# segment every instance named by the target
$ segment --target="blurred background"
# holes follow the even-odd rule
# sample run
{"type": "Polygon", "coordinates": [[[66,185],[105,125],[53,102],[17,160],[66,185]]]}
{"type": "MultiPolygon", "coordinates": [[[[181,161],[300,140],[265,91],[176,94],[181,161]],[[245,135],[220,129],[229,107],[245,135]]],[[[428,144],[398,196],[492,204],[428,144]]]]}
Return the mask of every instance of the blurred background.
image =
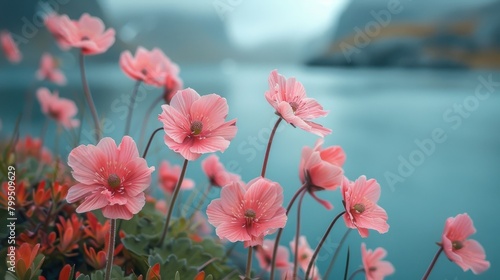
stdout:
{"type": "MultiPolygon", "coordinates": [[[[116,42],[106,53],[86,58],[89,83],[101,117],[106,121],[104,134],[118,140],[123,136],[128,104],[134,83],[121,70],[118,64],[120,53],[125,50],[135,51],[138,46],[161,48],[181,69],[180,75],[186,87],[192,87],[201,94],[217,93],[227,98],[230,110],[229,118],[237,118],[239,130],[229,149],[219,156],[229,170],[241,174],[245,182],[259,175],[265,147],[277,116],[264,98],[269,74],[274,68],[287,77],[295,77],[304,84],[309,97],[317,99],[330,114],[318,122],[334,131],[325,138],[325,146],[341,145],[348,154],[344,172],[352,181],[361,175],[377,179],[383,189],[379,204],[389,213],[390,232],[381,235],[373,231],[366,240],[353,231],[347,241],[351,251],[350,271],[361,265],[360,244],[365,241],[368,248],[384,247],[388,252],[387,258],[397,269],[391,279],[420,279],[438,248],[434,243],[440,240],[445,221],[449,217],[466,212],[471,216],[478,232],[472,237],[484,246],[491,268],[479,276],[463,271],[441,255],[430,279],[500,279],[500,244],[498,237],[500,218],[494,215],[500,202],[500,186],[495,178],[500,172],[500,1],[486,0],[420,0],[312,0],[306,1],[252,0],[160,0],[126,1],[112,0],[90,1],[62,0],[36,1],[0,1],[0,28],[12,32],[24,58],[15,66],[0,56],[0,101],[1,137],[7,137],[13,132],[16,119],[22,114],[21,135],[39,136],[44,119],[33,93],[41,86],[57,89],[60,95],[83,103],[76,50],[62,52],[42,23],[41,18],[52,10],[75,19],[85,12],[103,19],[106,25],[116,30],[116,42]],[[68,85],[61,87],[35,80],[35,75],[43,51],[55,55],[68,79],[68,85]]],[[[286,204],[300,185],[297,173],[302,146],[313,146],[318,137],[282,123],[273,143],[267,175],[271,179],[279,182],[284,187],[286,204]]],[[[306,235],[313,249],[331,220],[342,208],[340,192],[324,192],[317,195],[332,202],[335,208],[328,212],[307,195],[304,202],[301,234],[306,235]]],[[[151,106],[162,93],[162,89],[144,86],[137,97],[131,135],[139,140],[142,127],[149,134],[160,125],[156,118],[162,109],[151,106]],[[146,127],[142,123],[145,115],[149,115],[146,127]]],[[[48,147],[66,156],[75,144],[67,131],[58,132],[52,123],[45,138],[48,147]],[[56,148],[55,137],[62,137],[56,148]]],[[[334,229],[318,259],[319,272],[324,273],[346,227],[340,222],[334,229]]],[[[182,158],[168,151],[160,137],[156,137],[148,157],[149,164],[158,166],[162,159],[181,164],[182,158]]],[[[195,180],[201,192],[207,183],[198,161],[189,166],[186,176],[195,180]]],[[[80,143],[93,143],[91,114],[85,112],[80,143]]],[[[295,214],[293,210],[281,242],[287,246],[294,236],[295,214]]],[[[344,247],[329,279],[341,277],[347,246],[344,247]]],[[[213,192],[210,198],[218,198],[218,192],[213,192]]]]}

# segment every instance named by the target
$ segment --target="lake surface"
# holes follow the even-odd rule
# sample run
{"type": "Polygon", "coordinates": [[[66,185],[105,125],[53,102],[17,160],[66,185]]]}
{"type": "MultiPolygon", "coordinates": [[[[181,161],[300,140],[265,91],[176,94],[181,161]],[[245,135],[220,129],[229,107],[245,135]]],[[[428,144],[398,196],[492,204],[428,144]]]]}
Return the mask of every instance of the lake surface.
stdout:
{"type": "MultiPolygon", "coordinates": [[[[397,270],[392,279],[420,279],[438,248],[434,243],[439,241],[447,217],[466,212],[472,217],[477,232],[472,238],[477,240],[484,246],[491,268],[484,274],[475,277],[471,272],[463,273],[459,267],[441,256],[430,279],[500,279],[500,243],[498,237],[500,222],[498,207],[500,203],[500,185],[496,179],[500,172],[500,73],[484,71],[444,71],[389,69],[335,69],[282,66],[277,69],[287,77],[294,76],[303,83],[309,96],[318,100],[330,114],[318,122],[334,131],[325,138],[325,146],[341,144],[347,155],[345,173],[352,181],[361,175],[377,179],[383,189],[379,204],[388,212],[390,228],[388,233],[381,235],[371,230],[369,238],[363,239],[355,232],[350,233],[347,243],[351,250],[351,272],[360,266],[360,243],[365,242],[368,248],[384,247],[388,252],[387,260],[391,261],[397,270]]],[[[264,98],[271,66],[243,66],[227,61],[219,65],[190,66],[182,68],[181,75],[186,85],[203,94],[215,92],[227,98],[229,105],[229,118],[237,118],[238,134],[227,151],[219,156],[231,171],[240,173],[246,182],[260,174],[265,146],[271,129],[277,118],[272,108],[264,98]]],[[[108,119],[105,134],[119,140],[123,134],[128,97],[134,84],[120,70],[117,65],[89,67],[89,82],[101,116],[108,119]]],[[[267,174],[269,178],[279,182],[284,187],[286,204],[300,186],[298,168],[302,146],[315,144],[316,136],[282,123],[273,143],[267,174]]],[[[12,132],[14,120],[25,105],[23,96],[29,87],[32,93],[38,84],[30,84],[32,72],[24,69],[5,69],[0,69],[0,117],[2,121],[2,136],[12,132]]],[[[335,207],[329,212],[308,196],[304,199],[301,234],[307,235],[310,246],[314,248],[333,217],[342,210],[340,192],[318,192],[321,198],[328,199],[335,207]]],[[[138,139],[144,114],[162,90],[146,87],[140,94],[132,125],[132,135],[138,139]]],[[[335,248],[346,229],[341,219],[334,229],[318,261],[320,271],[324,273],[335,248]]],[[[148,164],[155,165],[165,158],[180,165],[182,159],[167,150],[160,136],[156,136],[148,157],[148,164]]],[[[23,121],[22,134],[38,134],[44,122],[37,101],[32,106],[30,121],[23,121]]],[[[61,95],[73,99],[82,93],[77,68],[67,69],[70,85],[60,89],[61,95]]],[[[199,189],[205,188],[206,182],[198,161],[190,164],[186,176],[196,180],[199,189]]],[[[295,209],[282,238],[282,244],[288,245],[294,235],[295,209]]],[[[156,105],[145,128],[148,134],[161,125],[155,118],[162,110],[156,105]]],[[[88,111],[82,134],[82,143],[93,142],[88,111]]],[[[345,246],[334,269],[335,279],[343,274],[345,246]]],[[[67,144],[68,134],[63,132],[59,152],[68,153],[71,147],[67,144]]],[[[46,137],[49,148],[53,148],[56,133],[52,124],[46,137]]]]}

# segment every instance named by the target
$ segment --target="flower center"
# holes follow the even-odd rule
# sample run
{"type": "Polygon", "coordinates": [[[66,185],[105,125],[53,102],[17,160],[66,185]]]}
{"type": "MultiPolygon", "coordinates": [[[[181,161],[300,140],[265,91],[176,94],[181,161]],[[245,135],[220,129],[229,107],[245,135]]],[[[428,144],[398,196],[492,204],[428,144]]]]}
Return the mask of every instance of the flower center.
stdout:
{"type": "Polygon", "coordinates": [[[199,135],[202,131],[203,127],[203,123],[200,121],[197,120],[193,122],[192,123],[190,128],[193,135],[199,135]]]}
{"type": "Polygon", "coordinates": [[[308,258],[308,254],[305,253],[301,255],[301,259],[304,260],[308,258]]]}
{"type": "Polygon", "coordinates": [[[142,69],[141,72],[143,75],[147,75],[148,71],[146,69],[142,69]]]}
{"type": "Polygon", "coordinates": [[[81,41],[86,41],[90,40],[90,38],[86,36],[82,36],[84,37],[81,37],[81,41]]]}
{"type": "Polygon", "coordinates": [[[247,228],[252,226],[253,223],[256,216],[256,212],[255,211],[251,209],[247,209],[245,212],[244,216],[246,217],[246,226],[247,228]]]}
{"type": "Polygon", "coordinates": [[[463,243],[460,241],[453,241],[452,243],[452,247],[454,250],[458,250],[462,248],[463,248],[463,243]]]}
{"type": "Polygon", "coordinates": [[[51,108],[49,108],[48,113],[52,118],[57,120],[58,118],[59,120],[60,115],[60,111],[57,111],[51,108]]]}
{"type": "Polygon", "coordinates": [[[290,102],[289,104],[291,107],[294,113],[295,111],[296,113],[297,108],[298,110],[299,104],[296,102],[290,102]]]}
{"type": "Polygon", "coordinates": [[[114,174],[110,174],[107,181],[108,181],[108,185],[112,188],[115,188],[120,187],[121,183],[120,177],[113,173],[114,174]]]}
{"type": "Polygon", "coordinates": [[[256,216],[256,212],[254,210],[250,209],[246,210],[244,215],[245,215],[246,218],[254,219],[256,216]]]}
{"type": "Polygon", "coordinates": [[[363,204],[357,203],[359,204],[355,204],[353,207],[353,208],[355,211],[355,212],[359,214],[364,212],[365,210],[365,206],[363,204]]]}

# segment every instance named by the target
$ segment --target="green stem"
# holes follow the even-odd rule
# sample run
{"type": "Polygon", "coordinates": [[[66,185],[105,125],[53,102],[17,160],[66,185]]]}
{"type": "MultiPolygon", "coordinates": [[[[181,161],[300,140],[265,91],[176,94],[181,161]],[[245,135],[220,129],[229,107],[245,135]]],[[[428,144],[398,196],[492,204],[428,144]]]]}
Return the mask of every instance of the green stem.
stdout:
{"type": "Polygon", "coordinates": [[[156,133],[163,129],[163,127],[159,127],[161,128],[158,128],[154,131],[150,137],[150,138],[144,151],[142,156],[145,160],[145,156],[146,157],[151,144],[154,136],[155,136],[156,133]]]}
{"type": "Polygon", "coordinates": [[[356,275],[362,273],[366,272],[365,271],[364,268],[361,268],[357,269],[357,270],[353,272],[349,278],[349,280],[353,280],[356,275]]]}
{"type": "Polygon", "coordinates": [[[110,219],[110,226],[109,245],[107,255],[105,278],[105,280],[107,280],[111,279],[111,271],[113,263],[114,250],[115,244],[116,219],[110,219]]]}
{"type": "Polygon", "coordinates": [[[337,257],[347,237],[352,230],[349,227],[344,234],[338,246],[335,251],[327,270],[324,275],[324,279],[329,279],[328,277],[332,270],[337,257]]]}
{"type": "Polygon", "coordinates": [[[182,182],[183,182],[184,176],[187,169],[187,165],[189,161],[185,158],[184,162],[180,176],[177,182],[177,184],[175,188],[171,203],[170,202],[169,210],[167,214],[167,218],[166,221],[161,237],[159,244],[160,247],[163,244],[168,231],[168,229],[172,214],[175,203],[176,200],[180,190],[182,182]]]}
{"type": "Polygon", "coordinates": [[[337,215],[333,220],[329,226],[327,230],[323,236],[320,242],[315,250],[313,255],[310,261],[306,272],[305,279],[306,280],[307,280],[309,275],[311,271],[316,258],[319,253],[320,250],[325,241],[336,222],[340,217],[346,213],[346,211],[343,211],[337,215]]]}
{"type": "Polygon", "coordinates": [[[298,251],[300,232],[300,226],[301,208],[303,199],[307,191],[303,191],[299,199],[298,205],[297,208],[297,219],[296,230],[295,239],[294,250],[295,254],[294,258],[293,279],[298,279],[298,260],[299,256],[298,251]]]}
{"type": "MultiPolygon", "coordinates": [[[[277,251],[281,237],[284,228],[280,228],[278,231],[275,241],[272,257],[271,264],[270,280],[274,280],[275,267],[277,251]]],[[[297,191],[292,198],[287,207],[286,214],[288,217],[288,214],[295,201],[301,193],[306,191],[306,185],[302,185],[302,187],[297,190],[297,191]]]]}
{"type": "Polygon", "coordinates": [[[422,280],[426,280],[430,274],[440,255],[443,251],[443,247],[441,245],[438,251],[434,257],[425,274],[422,279],[422,280]]]}
{"type": "Polygon", "coordinates": [[[206,187],[204,193],[202,193],[202,197],[200,200],[192,213],[189,218],[190,222],[192,220],[197,211],[199,211],[203,205],[205,201],[208,196],[208,194],[210,191],[213,185],[210,183],[207,188],[206,187]]]}
{"type": "Polygon", "coordinates": [[[282,119],[281,117],[280,117],[275,124],[272,130],[269,140],[266,150],[264,158],[264,160],[261,172],[261,176],[264,177],[265,177],[266,170],[271,147],[275,133],[282,119]]]}
{"type": "Polygon", "coordinates": [[[125,131],[125,135],[129,135],[130,128],[133,110],[134,109],[134,105],[138,89],[141,83],[141,80],[138,80],[135,85],[132,93],[131,98],[129,105],[129,109],[127,117],[125,131]]]}
{"type": "Polygon", "coordinates": [[[79,60],[80,64],[80,70],[82,83],[85,97],[93,118],[95,128],[96,132],[96,143],[100,140],[102,136],[102,132],[97,112],[88,84],[86,76],[85,68],[84,63],[84,56],[83,52],[80,52],[79,60]]]}
{"type": "Polygon", "coordinates": [[[146,112],[142,122],[140,135],[139,142],[139,147],[142,147],[143,142],[148,122],[149,117],[155,106],[162,100],[162,96],[159,96],[150,106],[146,112]]]}
{"type": "Polygon", "coordinates": [[[246,271],[244,280],[251,280],[251,272],[253,252],[253,248],[254,247],[250,246],[248,248],[247,262],[246,267],[246,271]]]}

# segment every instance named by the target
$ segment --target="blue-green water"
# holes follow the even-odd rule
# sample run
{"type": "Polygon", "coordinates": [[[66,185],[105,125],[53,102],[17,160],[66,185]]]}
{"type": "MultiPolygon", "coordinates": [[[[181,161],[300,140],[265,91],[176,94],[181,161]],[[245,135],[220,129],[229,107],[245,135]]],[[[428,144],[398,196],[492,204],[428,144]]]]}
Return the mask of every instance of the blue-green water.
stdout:
{"type": "MultiPolygon", "coordinates": [[[[309,96],[317,99],[331,113],[317,121],[334,131],[325,138],[325,145],[341,145],[348,155],[344,173],[353,180],[361,175],[377,179],[383,189],[379,204],[388,211],[390,228],[387,234],[370,233],[370,237],[363,240],[356,232],[352,232],[347,243],[351,250],[351,272],[360,265],[360,243],[365,242],[369,248],[384,247],[388,252],[387,259],[395,265],[396,272],[391,279],[420,279],[438,248],[435,244],[440,238],[446,218],[466,212],[473,218],[477,232],[473,237],[484,246],[491,268],[482,275],[474,276],[471,272],[463,273],[459,267],[441,256],[430,279],[500,279],[500,244],[498,237],[500,226],[497,208],[500,203],[500,186],[496,180],[500,170],[500,83],[485,85],[480,79],[500,81],[500,73],[494,72],[431,71],[427,70],[379,69],[367,70],[310,68],[282,66],[277,69],[284,75],[297,77],[304,85],[309,96]]],[[[240,173],[246,182],[260,174],[265,146],[276,117],[272,108],[265,100],[264,93],[267,88],[267,77],[273,66],[241,66],[224,63],[223,67],[206,65],[182,68],[181,75],[186,85],[203,94],[215,92],[227,98],[230,109],[229,118],[237,118],[239,131],[228,150],[219,156],[231,171],[240,173]]],[[[117,65],[89,69],[89,81],[101,116],[108,119],[105,134],[119,140],[123,133],[127,104],[126,97],[132,90],[133,82],[123,75],[117,65]]],[[[298,179],[298,166],[302,146],[315,144],[316,136],[287,125],[282,125],[275,138],[270,157],[267,176],[283,185],[286,203],[301,184],[298,179]]],[[[2,137],[12,132],[14,120],[24,106],[24,96],[32,77],[22,70],[0,69],[0,117],[2,121],[2,137]]],[[[303,208],[301,233],[307,236],[311,246],[315,247],[331,219],[342,210],[340,192],[317,193],[320,197],[329,199],[335,208],[328,212],[306,195],[303,208]]],[[[132,129],[133,136],[138,137],[144,112],[162,91],[154,88],[146,88],[139,98],[132,129]]],[[[345,231],[343,221],[338,221],[318,261],[321,273],[325,271],[337,242],[345,231]]],[[[180,164],[182,160],[167,150],[160,137],[155,137],[148,158],[149,165],[157,165],[162,158],[180,164]]],[[[44,121],[36,100],[32,109],[30,123],[24,121],[21,134],[38,134],[44,121]]],[[[59,90],[62,96],[73,98],[82,94],[77,68],[68,72],[70,85],[59,90]]],[[[198,161],[190,164],[186,176],[195,179],[200,189],[205,187],[205,181],[198,161]]],[[[282,239],[282,244],[288,245],[294,235],[295,215],[294,209],[282,239]]],[[[155,116],[162,111],[156,106],[146,129],[150,133],[160,125],[155,116]]],[[[92,142],[92,136],[89,130],[91,122],[87,111],[82,142],[92,142]]],[[[336,278],[343,274],[345,246],[334,270],[336,278]]],[[[50,148],[54,148],[54,127],[52,124],[46,138],[50,148]]],[[[71,149],[67,144],[60,144],[59,151],[66,153],[71,149]]]]}

